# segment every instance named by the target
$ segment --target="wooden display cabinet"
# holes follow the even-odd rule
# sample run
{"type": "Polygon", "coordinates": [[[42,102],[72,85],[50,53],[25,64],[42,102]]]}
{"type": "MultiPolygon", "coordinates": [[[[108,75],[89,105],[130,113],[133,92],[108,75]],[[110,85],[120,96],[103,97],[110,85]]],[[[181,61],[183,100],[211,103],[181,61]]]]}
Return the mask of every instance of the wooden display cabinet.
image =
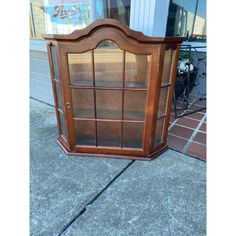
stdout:
{"type": "Polygon", "coordinates": [[[75,31],[68,35],[46,35],[49,60],[59,133],[58,142],[67,154],[100,157],[110,157],[128,159],[151,160],[167,149],[167,137],[176,72],[180,44],[185,38],[159,38],[146,36],[140,32],[134,31],[115,20],[109,19],[96,21],[84,29],[75,31]]]}

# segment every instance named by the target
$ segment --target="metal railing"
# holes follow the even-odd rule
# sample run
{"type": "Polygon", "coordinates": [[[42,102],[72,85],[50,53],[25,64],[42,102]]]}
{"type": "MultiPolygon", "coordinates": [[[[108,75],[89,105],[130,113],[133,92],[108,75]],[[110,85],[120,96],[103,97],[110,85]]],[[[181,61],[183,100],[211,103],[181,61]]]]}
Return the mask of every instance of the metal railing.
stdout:
{"type": "Polygon", "coordinates": [[[177,75],[174,95],[173,98],[173,109],[175,118],[178,118],[192,114],[206,109],[206,105],[202,106],[198,105],[199,101],[206,101],[206,86],[206,54],[198,51],[200,49],[206,48],[206,46],[202,46],[182,45],[181,48],[181,52],[185,52],[190,60],[190,62],[185,64],[188,66],[187,72],[181,74],[177,73],[177,75]],[[194,66],[194,70],[190,71],[189,67],[192,62],[194,66]],[[195,60],[194,60],[190,58],[195,57],[195,60]],[[178,87],[179,87],[181,91],[178,91],[178,87]],[[202,89],[200,86],[198,85],[202,85],[202,89]]]}

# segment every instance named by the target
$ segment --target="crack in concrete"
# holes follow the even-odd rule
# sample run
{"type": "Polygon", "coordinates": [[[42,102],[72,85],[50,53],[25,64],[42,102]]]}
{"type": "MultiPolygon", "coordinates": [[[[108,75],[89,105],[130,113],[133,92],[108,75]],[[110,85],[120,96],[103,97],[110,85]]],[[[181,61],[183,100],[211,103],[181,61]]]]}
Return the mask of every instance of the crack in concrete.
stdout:
{"type": "Polygon", "coordinates": [[[105,190],[109,188],[109,186],[131,166],[135,161],[136,160],[133,160],[129,162],[127,166],[122,169],[105,187],[91,200],[87,203],[79,213],[73,217],[73,219],[64,226],[57,236],[62,236],[71,225],[82,215],[86,212],[87,208],[91,206],[99,197],[105,190]]]}

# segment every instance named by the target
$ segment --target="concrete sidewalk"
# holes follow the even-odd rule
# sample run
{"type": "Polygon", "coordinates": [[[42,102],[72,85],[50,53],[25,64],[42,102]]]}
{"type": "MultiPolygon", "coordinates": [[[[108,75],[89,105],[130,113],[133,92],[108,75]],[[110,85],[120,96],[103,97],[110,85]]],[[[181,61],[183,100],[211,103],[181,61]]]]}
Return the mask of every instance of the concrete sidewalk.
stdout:
{"type": "Polygon", "coordinates": [[[182,235],[206,235],[206,213],[205,198],[206,184],[205,175],[206,167],[204,162],[170,150],[155,160],[150,162],[120,160],[100,158],[69,157],[64,154],[56,142],[57,130],[54,108],[37,101],[31,99],[31,130],[30,134],[31,154],[30,168],[31,174],[30,184],[31,200],[30,206],[31,222],[31,236],[41,236],[61,235],[66,236],[123,235],[154,236],[171,235],[175,236],[182,235]]]}

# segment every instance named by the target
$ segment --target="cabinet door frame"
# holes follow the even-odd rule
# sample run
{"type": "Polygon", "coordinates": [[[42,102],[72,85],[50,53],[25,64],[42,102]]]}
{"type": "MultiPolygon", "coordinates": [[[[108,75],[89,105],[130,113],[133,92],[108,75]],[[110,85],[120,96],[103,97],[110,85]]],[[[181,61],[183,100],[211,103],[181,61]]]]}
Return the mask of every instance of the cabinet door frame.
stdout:
{"type": "Polygon", "coordinates": [[[61,81],[64,81],[59,77],[61,77],[60,72],[59,56],[58,43],[55,41],[49,41],[47,45],[48,54],[49,60],[49,66],[51,77],[50,75],[51,79],[53,93],[56,117],[57,121],[58,135],[58,139],[61,142],[69,149],[69,142],[67,138],[69,133],[66,122],[66,114],[64,104],[64,94],[61,81]],[[52,53],[52,47],[56,48],[55,49],[57,62],[58,77],[56,80],[55,74],[54,61],[52,53]],[[59,106],[58,95],[56,87],[56,86],[57,81],[58,82],[60,86],[61,100],[62,98],[61,104],[62,102],[62,109],[60,112],[59,106]],[[62,122],[60,117],[60,113],[64,117],[65,133],[66,134],[63,134],[62,127],[62,122]]]}
{"type": "MultiPolygon", "coordinates": [[[[150,111],[150,107],[149,103],[153,103],[152,101],[155,96],[155,90],[151,89],[151,95],[149,90],[153,85],[152,80],[153,74],[156,70],[155,65],[157,58],[153,59],[157,55],[155,50],[159,48],[159,45],[155,47],[153,44],[144,44],[137,41],[133,39],[128,38],[117,29],[111,28],[110,30],[106,28],[96,31],[91,35],[83,39],[74,41],[59,41],[58,44],[59,48],[60,48],[58,56],[59,56],[60,72],[63,79],[63,89],[65,105],[65,111],[67,123],[68,137],[71,151],[81,152],[102,153],[106,152],[110,154],[122,154],[142,156],[150,153],[151,148],[150,147],[151,143],[149,143],[151,133],[147,130],[150,128],[150,122],[153,122],[153,110],[150,111]],[[151,71],[148,79],[146,100],[145,115],[143,133],[143,143],[142,148],[135,148],[99,146],[87,146],[77,145],[76,142],[75,128],[73,116],[72,97],[70,85],[70,76],[68,60],[68,54],[78,54],[82,53],[96,49],[98,44],[105,40],[110,40],[117,44],[120,49],[136,55],[150,55],[150,67],[151,71]],[[69,109],[65,104],[70,104],[69,109]]],[[[120,91],[123,91],[122,87],[120,91]]]]}

